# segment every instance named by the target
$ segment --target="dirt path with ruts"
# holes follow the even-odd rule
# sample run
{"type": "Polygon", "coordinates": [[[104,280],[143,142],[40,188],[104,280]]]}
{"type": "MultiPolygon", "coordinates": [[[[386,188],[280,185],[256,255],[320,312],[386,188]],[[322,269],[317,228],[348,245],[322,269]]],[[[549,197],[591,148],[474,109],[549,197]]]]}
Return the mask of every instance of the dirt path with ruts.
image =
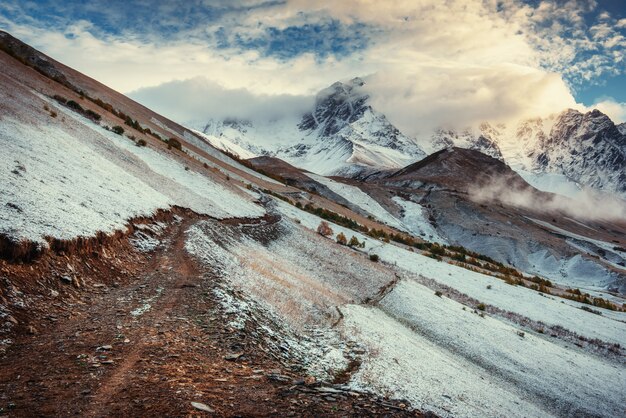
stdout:
{"type": "Polygon", "coordinates": [[[191,402],[203,403],[218,416],[321,416],[416,415],[403,404],[361,393],[338,391],[331,395],[320,389],[321,384],[291,371],[261,348],[255,339],[254,324],[250,324],[243,330],[230,329],[212,290],[219,279],[203,268],[184,250],[185,231],[198,220],[189,216],[181,222],[172,224],[162,239],[163,245],[153,253],[136,255],[141,259],[126,277],[111,280],[113,268],[103,262],[93,273],[89,284],[84,286],[63,315],[53,314],[55,321],[33,318],[37,333],[19,335],[0,362],[0,407],[3,414],[9,416],[70,416],[93,417],[126,416],[191,416],[209,414],[194,407],[191,402]]]}

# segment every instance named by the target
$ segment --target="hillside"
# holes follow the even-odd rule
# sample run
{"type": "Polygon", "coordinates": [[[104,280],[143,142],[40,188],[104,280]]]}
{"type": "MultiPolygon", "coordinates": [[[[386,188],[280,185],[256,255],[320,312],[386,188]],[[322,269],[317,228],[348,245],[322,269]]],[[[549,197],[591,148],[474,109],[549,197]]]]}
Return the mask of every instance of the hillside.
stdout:
{"type": "MultiPolygon", "coordinates": [[[[412,166],[398,167],[363,181],[324,177],[271,157],[238,160],[215,149],[208,134],[187,129],[3,34],[0,56],[0,189],[0,410],[12,416],[282,416],[542,416],[619,416],[625,403],[626,319],[623,274],[626,225],[618,220],[577,218],[556,208],[530,207],[499,199],[478,200],[469,185],[503,176],[538,194],[498,160],[474,151],[455,149],[435,154],[412,166]],[[318,229],[323,220],[331,230],[318,229]]],[[[351,123],[332,126],[353,132],[351,123]]],[[[321,124],[305,128],[326,133],[321,124]]]]}

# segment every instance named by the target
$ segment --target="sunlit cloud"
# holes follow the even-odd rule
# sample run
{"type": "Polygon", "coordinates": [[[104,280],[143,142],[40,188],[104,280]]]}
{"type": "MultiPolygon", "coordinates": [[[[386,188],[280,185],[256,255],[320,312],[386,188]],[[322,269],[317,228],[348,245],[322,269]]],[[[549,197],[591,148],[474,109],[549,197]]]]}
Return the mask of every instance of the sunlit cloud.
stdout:
{"type": "MultiPolygon", "coordinates": [[[[43,1],[37,3],[8,1],[0,5],[0,25],[51,56],[180,121],[222,116],[233,111],[233,116],[266,115],[261,109],[293,109],[310,102],[315,93],[336,81],[362,76],[374,104],[405,131],[415,134],[440,125],[466,126],[485,120],[509,120],[558,112],[567,107],[585,108],[572,95],[583,84],[601,83],[604,77],[625,72],[626,20],[601,9],[597,1],[585,0],[523,2],[519,0],[412,0],[392,2],[303,0],[269,1],[214,1],[158,2],[135,0],[116,4],[43,1]]],[[[597,100],[600,107],[619,119],[619,101],[597,100]]]]}

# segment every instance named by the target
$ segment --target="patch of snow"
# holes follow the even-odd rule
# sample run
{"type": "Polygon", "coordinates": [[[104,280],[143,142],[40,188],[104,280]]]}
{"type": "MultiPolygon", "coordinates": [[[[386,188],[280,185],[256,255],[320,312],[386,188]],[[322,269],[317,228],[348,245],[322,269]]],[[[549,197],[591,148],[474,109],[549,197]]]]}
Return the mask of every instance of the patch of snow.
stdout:
{"type": "Polygon", "coordinates": [[[393,197],[393,201],[399,205],[403,209],[402,223],[409,232],[415,235],[423,238],[431,242],[436,242],[442,244],[448,244],[446,240],[440,235],[428,220],[425,214],[425,210],[420,204],[410,201],[405,200],[398,196],[393,197]]]}
{"type": "Polygon", "coordinates": [[[144,314],[150,310],[154,301],[155,300],[160,296],[164,289],[162,287],[158,287],[156,290],[156,294],[153,296],[144,301],[142,305],[135,309],[130,312],[131,316],[136,317],[142,316],[144,314]]]}
{"type": "Polygon", "coordinates": [[[563,174],[544,172],[533,172],[518,168],[512,167],[525,181],[535,188],[542,191],[558,194],[575,199],[582,191],[582,189],[579,184],[569,179],[563,174]]]}
{"type": "Polygon", "coordinates": [[[494,318],[483,316],[448,298],[436,296],[433,291],[411,280],[402,280],[379,302],[381,313],[378,309],[348,306],[345,313],[345,328],[352,329],[351,334],[364,337],[375,354],[364,363],[353,381],[357,387],[363,387],[364,383],[401,397],[406,397],[421,408],[425,407],[445,416],[510,416],[581,415],[598,414],[611,417],[618,413],[626,400],[626,392],[614,390],[615,381],[626,381],[626,371],[615,363],[590,354],[564,346],[544,337],[523,333],[517,328],[494,318]]]}
{"type": "Polygon", "coordinates": [[[377,308],[352,305],[344,307],[344,323],[342,327],[348,336],[359,339],[368,349],[369,355],[351,381],[351,385],[356,389],[374,390],[395,397],[408,399],[417,409],[432,411],[441,416],[459,416],[463,417],[482,416],[533,417],[546,416],[546,412],[513,391],[510,386],[465,359],[458,357],[430,341],[377,308]]]}
{"type": "Polygon", "coordinates": [[[405,230],[404,226],[375,200],[366,193],[361,190],[360,188],[327,178],[326,177],[310,173],[304,173],[314,180],[326,186],[332,191],[358,207],[383,223],[399,229],[405,230]]]}

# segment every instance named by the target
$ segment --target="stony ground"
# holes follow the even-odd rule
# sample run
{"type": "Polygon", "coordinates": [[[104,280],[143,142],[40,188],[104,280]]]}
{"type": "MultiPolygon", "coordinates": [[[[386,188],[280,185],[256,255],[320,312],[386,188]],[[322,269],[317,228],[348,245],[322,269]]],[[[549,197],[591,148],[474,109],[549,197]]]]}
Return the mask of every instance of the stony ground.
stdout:
{"type": "Polygon", "coordinates": [[[161,239],[163,244],[152,253],[142,253],[133,248],[126,239],[90,255],[48,255],[31,265],[0,262],[3,304],[14,306],[10,319],[13,325],[9,334],[14,343],[6,346],[0,360],[0,416],[196,416],[207,414],[224,416],[422,416],[406,403],[350,391],[339,385],[316,381],[300,371],[298,364],[286,364],[261,345],[255,328],[262,324],[248,323],[243,331],[229,328],[226,314],[212,291],[219,280],[200,267],[184,250],[185,230],[198,219],[189,215],[179,222],[172,222],[161,239]]]}

